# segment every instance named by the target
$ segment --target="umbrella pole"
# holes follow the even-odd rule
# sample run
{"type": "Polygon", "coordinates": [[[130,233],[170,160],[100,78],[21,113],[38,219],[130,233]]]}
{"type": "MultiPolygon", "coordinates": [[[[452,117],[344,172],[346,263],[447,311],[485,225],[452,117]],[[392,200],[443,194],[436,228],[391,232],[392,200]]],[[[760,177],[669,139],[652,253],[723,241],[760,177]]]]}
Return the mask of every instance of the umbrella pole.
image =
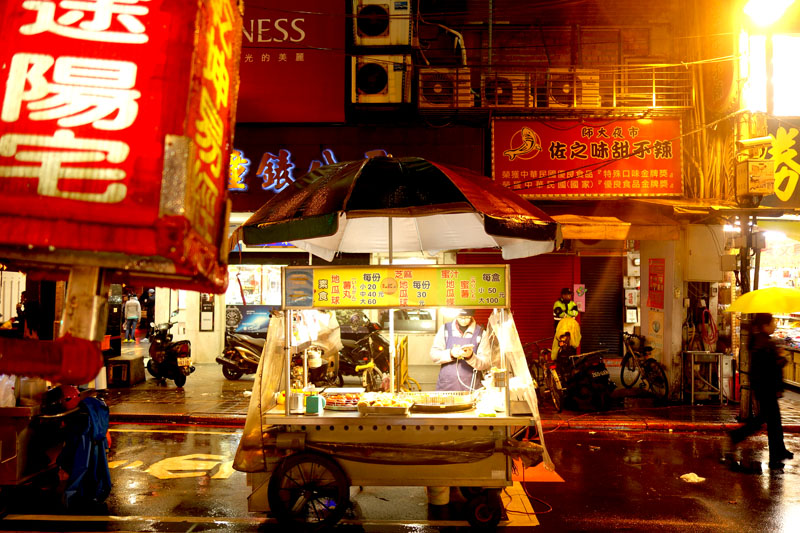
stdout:
{"type": "MultiPolygon", "coordinates": [[[[395,393],[395,358],[396,356],[394,330],[394,309],[389,309],[389,334],[390,340],[389,344],[390,356],[390,388],[388,392],[395,393]]],[[[388,243],[389,255],[388,262],[391,266],[393,262],[393,247],[392,243],[393,237],[393,221],[392,217],[388,217],[388,243]]]]}

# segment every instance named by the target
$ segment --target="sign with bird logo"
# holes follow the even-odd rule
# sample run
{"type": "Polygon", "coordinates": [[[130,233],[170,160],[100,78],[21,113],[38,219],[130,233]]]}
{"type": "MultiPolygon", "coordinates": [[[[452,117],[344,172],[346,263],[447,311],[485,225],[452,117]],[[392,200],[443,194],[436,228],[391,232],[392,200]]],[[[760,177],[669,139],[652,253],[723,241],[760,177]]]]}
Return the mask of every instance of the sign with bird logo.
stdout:
{"type": "Polygon", "coordinates": [[[678,118],[628,119],[537,120],[529,118],[497,118],[492,123],[492,175],[494,180],[527,198],[578,198],[682,196],[681,123],[678,118]]]}

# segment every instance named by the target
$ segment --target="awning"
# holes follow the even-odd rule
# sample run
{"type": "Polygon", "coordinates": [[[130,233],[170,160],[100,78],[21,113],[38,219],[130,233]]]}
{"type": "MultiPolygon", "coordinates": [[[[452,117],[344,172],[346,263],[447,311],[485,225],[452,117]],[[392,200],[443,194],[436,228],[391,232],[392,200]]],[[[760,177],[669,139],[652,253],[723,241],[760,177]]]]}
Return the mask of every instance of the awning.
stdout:
{"type": "Polygon", "coordinates": [[[591,201],[583,203],[575,202],[568,204],[539,205],[539,207],[560,224],[563,239],[600,240],[678,240],[680,235],[680,222],[673,216],[672,207],[657,205],[650,205],[640,202],[625,200],[616,201],[591,201]]]}
{"type": "Polygon", "coordinates": [[[800,220],[768,220],[758,219],[757,224],[759,229],[771,231],[777,231],[785,234],[785,236],[796,241],[800,241],[800,220]]]}
{"type": "Polygon", "coordinates": [[[639,221],[624,220],[617,217],[586,216],[570,214],[551,215],[561,226],[563,239],[604,240],[678,240],[680,225],[673,221],[667,224],[660,225],[639,221]]]}

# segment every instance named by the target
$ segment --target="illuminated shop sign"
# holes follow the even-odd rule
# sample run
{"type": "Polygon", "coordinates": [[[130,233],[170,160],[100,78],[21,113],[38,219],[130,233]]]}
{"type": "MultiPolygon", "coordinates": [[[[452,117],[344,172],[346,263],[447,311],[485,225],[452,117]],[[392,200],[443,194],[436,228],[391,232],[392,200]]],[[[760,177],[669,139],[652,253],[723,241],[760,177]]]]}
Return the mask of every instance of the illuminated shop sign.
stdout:
{"type": "Polygon", "coordinates": [[[773,206],[783,206],[800,207],[800,189],[797,184],[800,180],[800,141],[800,131],[782,120],[778,119],[770,122],[769,127],[770,133],[773,139],[766,151],[766,159],[774,161],[774,193],[764,197],[760,205],[773,206]]]}
{"type": "MultiPolygon", "coordinates": [[[[280,192],[296,179],[295,174],[295,165],[290,151],[285,149],[279,149],[277,155],[272,152],[266,152],[262,155],[253,179],[248,183],[247,178],[250,172],[251,162],[242,151],[235,149],[231,152],[228,185],[228,190],[232,192],[246,192],[255,181],[261,189],[272,191],[276,193],[280,192]]],[[[332,149],[324,149],[319,160],[312,160],[307,170],[299,175],[309,172],[321,166],[339,162],[332,149]]],[[[364,155],[365,158],[388,155],[388,151],[381,149],[368,150],[364,155]]]]}
{"type": "Polygon", "coordinates": [[[492,153],[493,179],[528,198],[575,198],[653,196],[677,196],[682,194],[681,137],[681,125],[679,119],[559,120],[495,119],[492,125],[492,153]]]}
{"type": "Polygon", "coordinates": [[[345,83],[342,56],[342,45],[345,41],[345,3],[326,0],[294,0],[289,3],[278,0],[247,0],[242,30],[241,79],[237,112],[239,122],[344,122],[345,83]]]}
{"type": "Polygon", "coordinates": [[[0,218],[0,243],[90,252],[90,260],[101,263],[104,257],[95,252],[121,253],[154,258],[162,264],[139,260],[136,268],[171,271],[175,279],[191,278],[213,283],[216,292],[225,281],[220,276],[219,252],[225,200],[225,163],[229,160],[232,125],[235,109],[242,18],[236,0],[198,0],[190,3],[164,0],[10,1],[0,4],[0,29],[5,37],[0,53],[0,218]],[[19,228],[23,219],[25,231],[6,231],[11,227],[19,228]]]}

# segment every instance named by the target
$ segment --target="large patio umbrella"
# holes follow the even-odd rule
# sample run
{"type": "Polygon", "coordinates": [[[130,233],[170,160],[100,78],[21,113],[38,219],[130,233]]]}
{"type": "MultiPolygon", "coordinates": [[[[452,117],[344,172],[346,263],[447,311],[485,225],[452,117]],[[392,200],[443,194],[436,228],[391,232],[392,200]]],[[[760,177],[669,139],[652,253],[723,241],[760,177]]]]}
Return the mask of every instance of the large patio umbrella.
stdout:
{"type": "Polygon", "coordinates": [[[748,292],[742,295],[727,308],[724,312],[759,313],[782,314],[787,314],[800,311],[800,290],[788,287],[769,287],[748,292]]]}
{"type": "Polygon", "coordinates": [[[231,239],[251,245],[285,241],[331,262],[337,252],[360,253],[415,251],[432,253],[465,248],[500,248],[504,259],[527,257],[551,251],[560,237],[557,223],[518,195],[487,178],[469,170],[437,163],[418,157],[376,157],[367,159],[322,166],[301,177],[266,203],[239,228],[231,239]]]}

